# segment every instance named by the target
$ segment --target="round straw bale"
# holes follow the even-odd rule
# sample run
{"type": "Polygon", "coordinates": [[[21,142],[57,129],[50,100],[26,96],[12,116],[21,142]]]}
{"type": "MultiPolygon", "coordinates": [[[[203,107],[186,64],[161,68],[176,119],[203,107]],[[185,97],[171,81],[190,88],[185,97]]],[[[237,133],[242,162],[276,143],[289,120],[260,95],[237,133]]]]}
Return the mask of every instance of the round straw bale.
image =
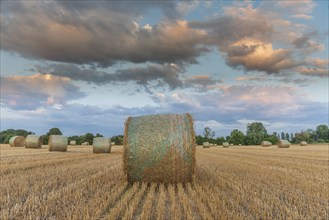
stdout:
{"type": "Polygon", "coordinates": [[[72,140],[68,143],[73,146],[76,145],[76,141],[74,140],[72,140]]]}
{"type": "Polygon", "coordinates": [[[232,144],[230,144],[230,146],[235,146],[232,144]]]}
{"type": "Polygon", "coordinates": [[[115,142],[111,142],[111,146],[114,146],[115,144],[115,142]]]}
{"type": "Polygon", "coordinates": [[[209,148],[210,146],[209,142],[203,142],[203,148],[209,148]]]}
{"type": "Polygon", "coordinates": [[[80,145],[89,145],[89,143],[88,142],[84,142],[80,145]]]}
{"type": "Polygon", "coordinates": [[[279,149],[280,148],[289,148],[291,143],[289,141],[285,140],[280,140],[277,145],[279,149]]]}
{"type": "Polygon", "coordinates": [[[11,147],[24,147],[25,143],[25,137],[23,136],[14,136],[10,138],[9,143],[11,147]]]}
{"type": "Polygon", "coordinates": [[[41,148],[42,146],[42,136],[36,135],[27,135],[27,136],[25,140],[25,148],[41,148]]]}
{"type": "Polygon", "coordinates": [[[223,142],[223,148],[229,148],[230,145],[229,142],[223,142]]]}
{"type": "Polygon", "coordinates": [[[93,139],[93,153],[110,153],[111,149],[111,140],[109,138],[103,137],[97,137],[93,139]]]}
{"type": "Polygon", "coordinates": [[[130,117],[126,120],[124,138],[124,152],[123,156],[124,168],[125,173],[129,182],[153,182],[168,183],[191,182],[194,176],[195,162],[195,139],[192,115],[188,114],[173,114],[153,115],[137,117],[130,117]]]}
{"type": "Polygon", "coordinates": [[[301,141],[300,144],[300,146],[307,146],[307,142],[305,141],[301,141]]]}
{"type": "Polygon", "coordinates": [[[238,146],[242,146],[242,144],[238,144],[238,146]]]}
{"type": "Polygon", "coordinates": [[[51,151],[63,151],[63,152],[67,151],[68,139],[67,137],[60,135],[50,135],[49,140],[49,144],[48,142],[49,147],[48,150],[51,151]]]}
{"type": "Polygon", "coordinates": [[[272,143],[268,141],[262,141],[261,144],[262,147],[268,147],[272,145],[272,143]]]}

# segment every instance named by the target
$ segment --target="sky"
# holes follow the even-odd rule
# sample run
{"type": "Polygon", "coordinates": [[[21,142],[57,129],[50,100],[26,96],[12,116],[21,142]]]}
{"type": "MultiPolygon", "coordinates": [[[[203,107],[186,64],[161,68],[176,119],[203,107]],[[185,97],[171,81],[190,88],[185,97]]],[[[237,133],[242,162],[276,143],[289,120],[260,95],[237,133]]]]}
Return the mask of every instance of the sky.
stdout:
{"type": "Polygon", "coordinates": [[[29,130],[44,135],[51,127],[57,127],[66,135],[80,135],[89,132],[110,136],[122,134],[125,120],[130,116],[170,113],[191,113],[194,119],[196,133],[202,135],[204,127],[209,126],[217,136],[227,136],[234,128],[246,132],[247,124],[257,121],[262,122],[270,134],[275,131],[294,133],[328,123],[329,82],[328,67],[328,1],[120,1],[1,1],[0,28],[1,53],[1,130],[12,128],[29,130]]]}

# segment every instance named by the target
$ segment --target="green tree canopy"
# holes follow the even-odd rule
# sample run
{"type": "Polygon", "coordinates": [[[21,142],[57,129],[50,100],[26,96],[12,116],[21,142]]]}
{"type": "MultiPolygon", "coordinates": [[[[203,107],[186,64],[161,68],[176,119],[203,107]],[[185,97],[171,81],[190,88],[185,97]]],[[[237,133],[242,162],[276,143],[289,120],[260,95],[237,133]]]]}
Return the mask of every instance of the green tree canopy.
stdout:
{"type": "Polygon", "coordinates": [[[268,135],[267,136],[267,131],[264,126],[261,122],[252,122],[254,123],[250,123],[247,125],[246,140],[247,144],[250,145],[259,145],[268,135]]]}
{"type": "Polygon", "coordinates": [[[235,144],[233,145],[244,144],[245,140],[245,136],[243,132],[242,132],[237,129],[235,129],[231,132],[230,137],[230,143],[235,144]]]}

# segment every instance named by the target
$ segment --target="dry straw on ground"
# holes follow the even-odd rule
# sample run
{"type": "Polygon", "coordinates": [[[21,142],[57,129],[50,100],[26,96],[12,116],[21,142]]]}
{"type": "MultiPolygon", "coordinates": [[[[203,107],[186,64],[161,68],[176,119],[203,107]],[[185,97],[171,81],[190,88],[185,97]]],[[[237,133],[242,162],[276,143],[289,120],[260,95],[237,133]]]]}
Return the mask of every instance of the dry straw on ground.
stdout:
{"type": "Polygon", "coordinates": [[[63,152],[67,151],[68,139],[67,137],[60,135],[50,135],[49,140],[49,144],[48,142],[49,147],[49,151],[63,151],[63,152]]]}
{"type": "Polygon", "coordinates": [[[93,139],[93,153],[110,153],[111,151],[111,140],[109,138],[103,137],[97,137],[93,139]]]}
{"type": "Polygon", "coordinates": [[[75,140],[71,140],[69,144],[73,146],[77,145],[76,144],[76,141],[75,140]]]}
{"type": "Polygon", "coordinates": [[[10,138],[9,143],[11,147],[24,147],[25,143],[25,137],[23,136],[14,136],[10,138]]]}
{"type": "Polygon", "coordinates": [[[272,143],[268,141],[262,141],[261,144],[262,147],[268,147],[272,145],[272,143]]]}
{"type": "Polygon", "coordinates": [[[289,141],[285,140],[280,140],[277,145],[279,149],[280,148],[289,148],[291,143],[289,141]]]}
{"type": "Polygon", "coordinates": [[[41,148],[42,146],[42,136],[36,135],[28,135],[25,140],[25,148],[41,148]]]}
{"type": "Polygon", "coordinates": [[[307,142],[305,141],[301,141],[300,144],[300,146],[307,146],[307,142]]]}
{"type": "Polygon", "coordinates": [[[125,125],[124,146],[124,153],[123,157],[124,165],[124,171],[129,182],[155,182],[168,183],[191,182],[194,176],[195,162],[195,138],[194,134],[193,120],[190,114],[164,114],[162,115],[153,115],[137,117],[129,117],[126,121],[125,125]]]}
{"type": "Polygon", "coordinates": [[[209,142],[203,142],[203,148],[209,148],[210,146],[209,142]]]}
{"type": "Polygon", "coordinates": [[[223,148],[229,148],[230,145],[229,142],[223,142],[223,148]]]}

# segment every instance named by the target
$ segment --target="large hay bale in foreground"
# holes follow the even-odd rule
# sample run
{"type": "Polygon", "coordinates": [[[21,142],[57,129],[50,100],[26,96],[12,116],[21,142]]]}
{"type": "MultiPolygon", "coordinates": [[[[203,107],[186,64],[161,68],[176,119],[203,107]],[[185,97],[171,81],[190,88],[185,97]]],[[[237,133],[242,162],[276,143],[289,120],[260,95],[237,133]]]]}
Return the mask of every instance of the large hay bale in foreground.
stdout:
{"type": "Polygon", "coordinates": [[[25,143],[25,137],[23,136],[14,136],[10,138],[9,143],[11,147],[24,147],[25,143]]]}
{"type": "Polygon", "coordinates": [[[195,162],[195,139],[192,115],[188,114],[173,114],[153,115],[137,117],[129,117],[126,121],[125,126],[123,163],[124,161],[124,171],[129,182],[155,182],[168,183],[191,182],[194,176],[195,162]]]}
{"type": "Polygon", "coordinates": [[[74,140],[72,140],[68,143],[72,146],[75,146],[76,145],[76,141],[74,140]]]}
{"type": "Polygon", "coordinates": [[[93,153],[110,153],[111,149],[111,140],[109,138],[103,137],[97,137],[93,139],[93,153]]]}
{"type": "Polygon", "coordinates": [[[300,144],[300,146],[307,146],[307,142],[305,141],[301,141],[300,144]]]}
{"type": "Polygon", "coordinates": [[[208,142],[203,142],[203,148],[209,148],[210,147],[210,143],[208,142]]]}
{"type": "Polygon", "coordinates": [[[262,141],[261,144],[262,147],[268,147],[272,145],[272,143],[268,141],[262,141]]]}
{"type": "Polygon", "coordinates": [[[63,151],[63,152],[67,151],[68,139],[67,137],[60,135],[50,135],[49,140],[49,144],[48,142],[49,147],[48,150],[51,151],[63,151]]]}
{"type": "Polygon", "coordinates": [[[229,142],[223,142],[223,148],[229,148],[230,145],[229,142]]]}
{"type": "Polygon", "coordinates": [[[42,146],[42,136],[36,135],[27,135],[27,136],[25,140],[25,148],[41,148],[42,146]]]}
{"type": "Polygon", "coordinates": [[[289,148],[291,143],[289,141],[285,140],[280,140],[277,145],[279,149],[280,148],[289,148]]]}

